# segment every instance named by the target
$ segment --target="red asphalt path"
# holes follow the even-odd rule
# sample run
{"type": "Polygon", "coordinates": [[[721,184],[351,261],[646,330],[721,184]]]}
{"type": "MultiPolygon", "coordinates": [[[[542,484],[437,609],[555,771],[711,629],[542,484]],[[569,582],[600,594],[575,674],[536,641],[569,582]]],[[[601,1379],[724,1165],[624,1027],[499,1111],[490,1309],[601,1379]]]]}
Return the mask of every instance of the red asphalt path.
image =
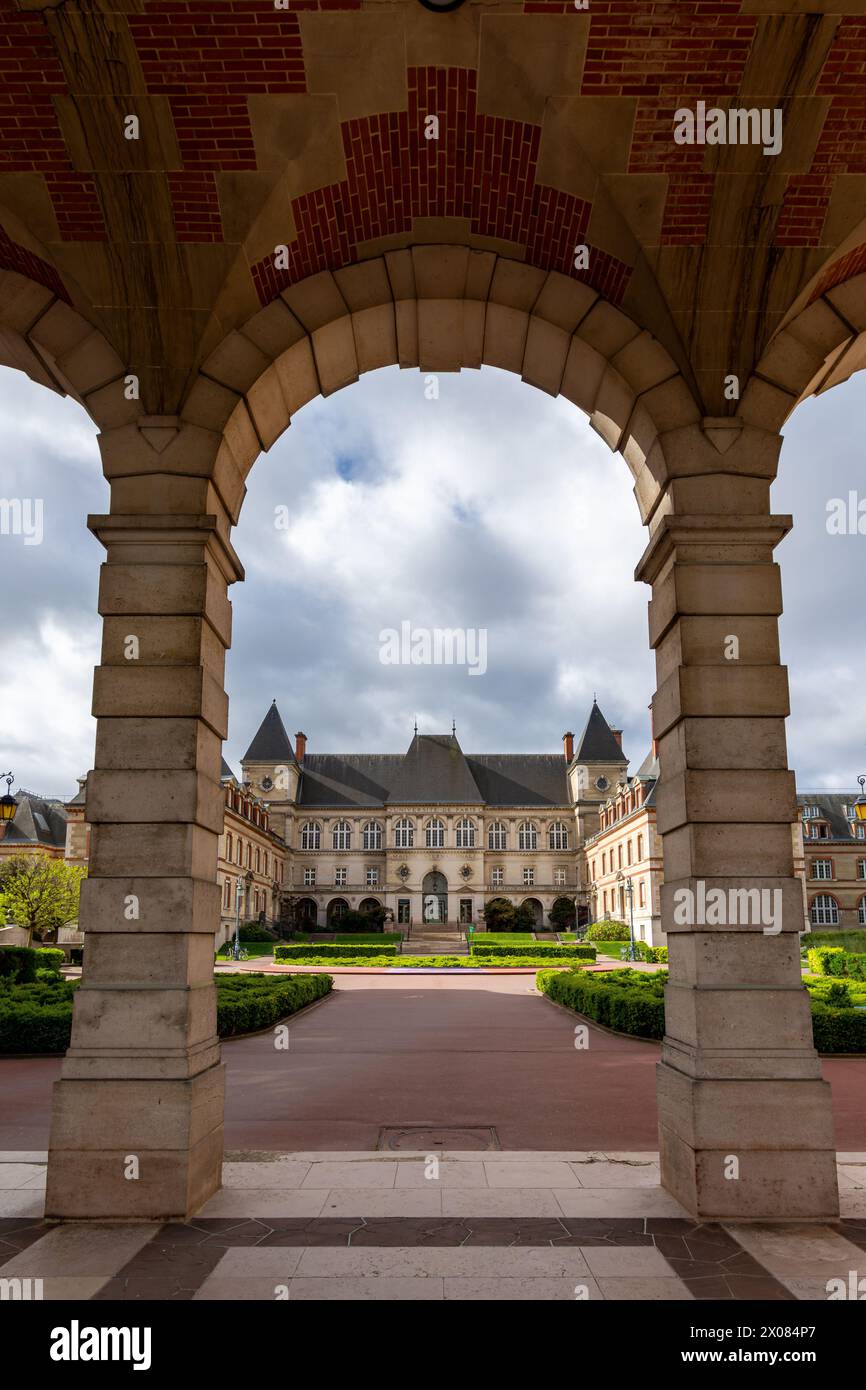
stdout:
{"type": "MultiPolygon", "coordinates": [[[[394,969],[338,972],[333,994],[289,1022],[289,1050],[276,1050],[273,1031],[222,1044],[227,1071],[226,1142],[227,1150],[372,1150],[383,1126],[494,1126],[503,1150],[656,1149],[655,1067],[660,1045],[610,1034],[590,1024],[588,1049],[574,1049],[574,1030],[580,1019],[535,993],[532,971],[486,973],[475,969],[445,974],[395,974],[394,969]]],[[[0,1149],[46,1149],[48,1141],[51,1087],[60,1070],[60,1058],[0,1059],[0,1149]]],[[[839,1150],[866,1151],[866,1058],[824,1059],[823,1072],[832,1087],[839,1150]]]]}

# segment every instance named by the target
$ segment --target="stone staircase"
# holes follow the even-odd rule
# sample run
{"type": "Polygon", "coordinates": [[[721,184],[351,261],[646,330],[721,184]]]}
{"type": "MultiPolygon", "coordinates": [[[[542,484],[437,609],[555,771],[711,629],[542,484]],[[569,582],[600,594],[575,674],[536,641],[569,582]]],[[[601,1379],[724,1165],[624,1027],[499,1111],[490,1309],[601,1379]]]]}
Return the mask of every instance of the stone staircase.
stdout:
{"type": "Polygon", "coordinates": [[[412,926],[402,946],[402,954],[410,956],[465,956],[469,954],[463,929],[456,925],[442,924],[434,926],[412,926]]]}

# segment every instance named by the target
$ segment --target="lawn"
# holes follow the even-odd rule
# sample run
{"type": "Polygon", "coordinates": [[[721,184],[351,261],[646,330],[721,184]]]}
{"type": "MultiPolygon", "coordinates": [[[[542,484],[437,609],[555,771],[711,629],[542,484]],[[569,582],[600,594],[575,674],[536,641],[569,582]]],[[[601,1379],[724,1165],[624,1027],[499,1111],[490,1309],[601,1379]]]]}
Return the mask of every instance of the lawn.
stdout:
{"type": "Polygon", "coordinates": [[[851,929],[840,931],[820,931],[803,934],[800,941],[801,950],[804,954],[809,948],[838,946],[852,953],[866,953],[866,930],[851,929]]]}

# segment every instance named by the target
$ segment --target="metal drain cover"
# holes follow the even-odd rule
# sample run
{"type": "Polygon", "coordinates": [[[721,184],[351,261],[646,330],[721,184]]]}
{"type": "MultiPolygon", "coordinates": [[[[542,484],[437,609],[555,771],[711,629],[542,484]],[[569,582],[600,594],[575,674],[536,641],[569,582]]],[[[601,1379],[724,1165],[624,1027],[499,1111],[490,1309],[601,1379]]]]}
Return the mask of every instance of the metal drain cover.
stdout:
{"type": "Polygon", "coordinates": [[[494,1127],[472,1127],[468,1128],[423,1126],[408,1126],[400,1128],[386,1128],[381,1131],[378,1146],[379,1150],[434,1152],[438,1149],[457,1151],[487,1151],[499,1149],[498,1138],[494,1127]]]}

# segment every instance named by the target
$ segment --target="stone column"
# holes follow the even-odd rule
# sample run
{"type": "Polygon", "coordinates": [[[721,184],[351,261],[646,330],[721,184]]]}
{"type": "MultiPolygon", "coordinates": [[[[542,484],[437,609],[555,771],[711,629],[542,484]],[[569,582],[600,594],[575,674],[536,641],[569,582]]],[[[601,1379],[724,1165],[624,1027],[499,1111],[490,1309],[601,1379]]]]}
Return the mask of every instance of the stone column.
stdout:
{"type": "Polygon", "coordinates": [[[777,620],[782,610],[779,568],[771,557],[792,521],[756,508],[756,514],[711,512],[710,497],[767,496],[769,487],[741,478],[692,478],[672,484],[636,576],[651,584],[650,632],[658,666],[653,715],[661,766],[656,812],[664,849],[662,924],[668,940],[670,977],[666,992],[666,1034],[657,1075],[662,1182],[694,1215],[705,1219],[830,1217],[839,1212],[830,1092],[813,1046],[809,1002],[800,977],[798,934],[803,924],[801,885],[793,875],[791,824],[796,816],[794,776],[787,768],[785,717],[789,713],[787,671],[780,665],[777,620]],[[695,510],[676,514],[684,498],[695,510]]]}
{"type": "MultiPolygon", "coordinates": [[[[89,876],[82,888],[81,921],[86,934],[84,979],[76,994],[71,1045],[55,1088],[46,1206],[48,1217],[186,1219],[220,1186],[224,1080],[217,1036],[213,952],[221,909],[215,868],[224,807],[220,779],[221,742],[228,731],[223,659],[230,641],[231,611],[226,587],[243,573],[229,542],[226,514],[139,514],[90,517],[89,525],[108,551],[100,582],[100,612],[104,618],[102,661],[95,674],[93,711],[98,721],[94,770],[88,780],[86,815],[93,828],[89,876]]],[[[153,477],[146,484],[149,498],[162,496],[153,477]]]]}

